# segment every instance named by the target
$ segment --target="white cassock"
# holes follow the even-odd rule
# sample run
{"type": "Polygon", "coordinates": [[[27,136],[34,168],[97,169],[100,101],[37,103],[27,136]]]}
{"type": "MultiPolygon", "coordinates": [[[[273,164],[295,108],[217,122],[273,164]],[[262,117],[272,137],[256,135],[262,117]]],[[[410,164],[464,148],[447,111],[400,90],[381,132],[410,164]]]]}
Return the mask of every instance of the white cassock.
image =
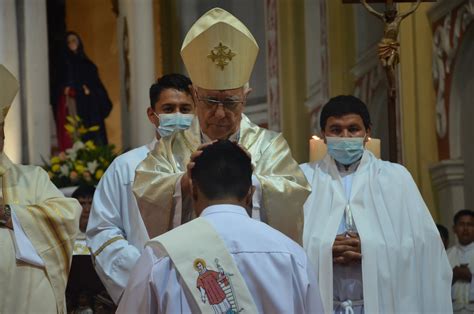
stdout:
{"type": "MultiPolygon", "coordinates": [[[[251,294],[260,313],[322,313],[322,306],[316,276],[308,259],[302,248],[278,231],[261,222],[249,218],[244,208],[232,205],[215,205],[205,209],[200,216],[208,221],[220,236],[237,266],[251,294]]],[[[132,273],[130,279],[119,306],[117,313],[195,313],[200,310],[196,306],[193,299],[188,297],[186,291],[173,263],[167,255],[155,246],[147,246],[132,273]]]]}
{"type": "MultiPolygon", "coordinates": [[[[471,282],[463,282],[457,281],[452,285],[453,313],[474,313],[474,284],[472,279],[471,282]]],[[[474,242],[466,246],[462,246],[458,244],[448,249],[447,254],[452,268],[453,268],[462,264],[467,264],[472,274],[474,274],[474,242]]]]}
{"type": "Polygon", "coordinates": [[[158,140],[154,139],[151,143],[129,151],[115,158],[101,179],[95,192],[87,228],[87,245],[91,250],[96,271],[113,300],[117,304],[127,283],[130,272],[139,258],[145,244],[149,239],[134,196],[132,190],[136,167],[147,155],[149,151],[153,149],[158,140]]]}
{"type": "Polygon", "coordinates": [[[367,313],[452,313],[450,293],[452,271],[438,232],[431,216],[411,176],[405,168],[400,165],[376,159],[370,151],[365,151],[358,167],[348,180],[343,180],[333,158],[328,155],[320,162],[305,164],[301,166],[312,187],[312,192],[306,201],[304,209],[305,219],[303,237],[303,245],[318,274],[324,308],[326,313],[333,313],[337,306],[334,301],[360,301],[359,297],[363,298],[363,311],[367,313]],[[336,235],[345,229],[341,225],[348,207],[361,240],[362,261],[361,265],[362,277],[356,265],[351,269],[339,267],[333,269],[332,248],[336,235]],[[358,286],[362,284],[362,292],[358,286]]]}

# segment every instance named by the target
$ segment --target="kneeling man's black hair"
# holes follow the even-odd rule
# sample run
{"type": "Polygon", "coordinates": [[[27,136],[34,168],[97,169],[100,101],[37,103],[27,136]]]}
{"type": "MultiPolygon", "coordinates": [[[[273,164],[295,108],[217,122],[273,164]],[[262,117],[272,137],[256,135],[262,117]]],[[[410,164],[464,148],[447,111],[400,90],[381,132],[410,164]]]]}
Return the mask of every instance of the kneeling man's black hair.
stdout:
{"type": "Polygon", "coordinates": [[[214,200],[232,197],[242,200],[247,194],[252,184],[251,176],[253,171],[250,157],[235,143],[228,140],[219,140],[213,144],[204,148],[202,154],[195,158],[195,164],[191,171],[191,177],[194,183],[209,200],[214,200]]]}

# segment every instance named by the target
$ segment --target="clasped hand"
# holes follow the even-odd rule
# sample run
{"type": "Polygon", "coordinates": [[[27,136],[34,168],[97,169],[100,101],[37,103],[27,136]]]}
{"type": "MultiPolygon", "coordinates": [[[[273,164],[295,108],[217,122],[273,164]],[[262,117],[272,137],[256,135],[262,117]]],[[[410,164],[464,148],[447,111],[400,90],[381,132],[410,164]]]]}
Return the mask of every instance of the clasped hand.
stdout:
{"type": "Polygon", "coordinates": [[[333,263],[336,264],[347,265],[360,262],[362,257],[360,239],[358,234],[349,232],[343,235],[337,235],[333,245],[332,251],[333,257],[333,263]]]}
{"type": "Polygon", "coordinates": [[[455,266],[453,269],[453,283],[457,281],[470,282],[471,282],[472,276],[472,274],[467,264],[462,264],[459,266],[455,266]]]}

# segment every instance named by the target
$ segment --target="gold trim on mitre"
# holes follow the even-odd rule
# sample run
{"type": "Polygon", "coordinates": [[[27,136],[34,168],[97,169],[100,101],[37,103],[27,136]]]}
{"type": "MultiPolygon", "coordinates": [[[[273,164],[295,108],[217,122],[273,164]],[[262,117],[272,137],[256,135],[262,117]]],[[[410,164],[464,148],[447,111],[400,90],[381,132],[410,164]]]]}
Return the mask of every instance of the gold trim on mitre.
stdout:
{"type": "Polygon", "coordinates": [[[7,68],[4,65],[0,64],[0,124],[3,124],[13,101],[17,93],[19,88],[19,84],[17,80],[13,74],[9,72],[7,68]]]}
{"type": "Polygon", "coordinates": [[[181,50],[181,54],[182,58],[193,84],[202,88],[212,90],[223,90],[239,88],[243,86],[249,81],[252,70],[255,63],[259,48],[253,36],[244,24],[230,13],[220,8],[213,8],[196,21],[187,34],[184,40],[181,50]]]}

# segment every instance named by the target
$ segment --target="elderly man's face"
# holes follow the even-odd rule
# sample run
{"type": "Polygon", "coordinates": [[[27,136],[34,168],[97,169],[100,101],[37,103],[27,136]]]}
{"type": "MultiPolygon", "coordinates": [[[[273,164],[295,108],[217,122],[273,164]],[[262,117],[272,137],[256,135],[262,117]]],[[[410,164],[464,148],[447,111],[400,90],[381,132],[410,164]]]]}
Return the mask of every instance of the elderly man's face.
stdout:
{"type": "Polygon", "coordinates": [[[219,91],[215,90],[209,90],[198,88],[194,88],[194,97],[197,108],[196,112],[199,119],[201,129],[211,140],[222,139],[227,139],[239,129],[241,120],[241,115],[244,109],[247,95],[251,91],[242,87],[236,89],[219,91]]]}

